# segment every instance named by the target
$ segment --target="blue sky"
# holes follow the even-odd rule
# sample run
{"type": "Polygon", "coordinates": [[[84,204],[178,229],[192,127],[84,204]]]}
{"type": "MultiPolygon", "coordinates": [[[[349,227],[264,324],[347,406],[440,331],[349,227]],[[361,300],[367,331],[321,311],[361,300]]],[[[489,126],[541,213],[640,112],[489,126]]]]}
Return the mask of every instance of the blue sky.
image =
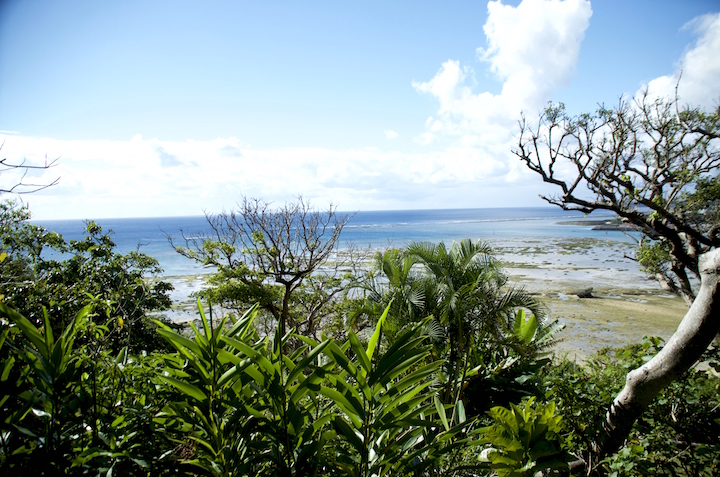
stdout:
{"type": "MultiPolygon", "coordinates": [[[[710,108],[720,96],[720,6],[716,1],[624,0],[533,0],[494,2],[266,1],[14,1],[0,2],[0,139],[4,141],[0,157],[37,163],[59,157],[58,165],[33,181],[61,178],[58,186],[24,197],[37,219],[190,215],[230,208],[244,195],[282,202],[301,194],[321,208],[331,201],[342,210],[524,206],[544,205],[537,195],[545,190],[537,177],[524,170],[511,151],[521,110],[531,118],[549,101],[563,101],[573,113],[593,110],[599,103],[614,104],[622,94],[632,96],[646,84],[660,94],[671,92],[682,66],[681,100],[710,108]]],[[[0,186],[18,179],[6,171],[0,175],[0,186]]]]}

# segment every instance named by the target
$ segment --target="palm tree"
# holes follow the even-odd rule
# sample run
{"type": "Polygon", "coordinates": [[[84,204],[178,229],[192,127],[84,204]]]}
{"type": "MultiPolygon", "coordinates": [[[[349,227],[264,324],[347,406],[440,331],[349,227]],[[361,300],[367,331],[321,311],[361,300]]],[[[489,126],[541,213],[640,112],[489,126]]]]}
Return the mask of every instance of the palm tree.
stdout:
{"type": "Polygon", "coordinates": [[[399,249],[389,249],[384,252],[379,252],[375,255],[372,267],[366,276],[357,282],[353,290],[356,296],[355,304],[350,313],[351,326],[357,324],[363,317],[374,324],[389,304],[390,309],[386,323],[385,335],[390,343],[394,342],[394,338],[405,326],[419,321],[425,317],[424,311],[425,307],[424,285],[415,266],[417,262],[416,258],[399,249]]]}
{"type": "Polygon", "coordinates": [[[425,313],[433,315],[444,326],[447,340],[445,349],[448,354],[447,375],[444,398],[446,403],[458,401],[469,368],[471,356],[480,344],[493,346],[504,345],[508,330],[513,330],[515,311],[519,308],[526,308],[539,317],[543,314],[541,304],[522,290],[507,287],[507,278],[502,272],[499,262],[488,244],[481,241],[473,242],[469,238],[454,243],[449,248],[442,242],[436,244],[427,242],[411,243],[404,252],[425,267],[426,274],[423,282],[425,286],[425,313]]]}

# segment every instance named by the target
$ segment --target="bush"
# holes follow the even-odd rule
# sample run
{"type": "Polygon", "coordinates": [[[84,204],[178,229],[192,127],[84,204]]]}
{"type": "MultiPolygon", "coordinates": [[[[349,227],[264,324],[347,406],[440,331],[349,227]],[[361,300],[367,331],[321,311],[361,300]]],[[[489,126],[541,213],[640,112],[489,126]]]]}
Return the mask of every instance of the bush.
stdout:
{"type": "MultiPolygon", "coordinates": [[[[711,348],[706,353],[701,365],[697,365],[662,391],[636,423],[624,446],[619,452],[599,463],[602,471],[614,476],[649,475],[716,475],[720,469],[720,447],[717,440],[720,435],[720,378],[709,370],[718,367],[719,348],[711,348]]],[[[579,457],[602,434],[605,412],[613,398],[623,387],[626,374],[651,359],[663,347],[660,338],[645,338],[643,343],[618,349],[603,349],[582,365],[563,359],[546,369],[544,376],[546,398],[555,400],[566,424],[568,448],[579,457]]]]}

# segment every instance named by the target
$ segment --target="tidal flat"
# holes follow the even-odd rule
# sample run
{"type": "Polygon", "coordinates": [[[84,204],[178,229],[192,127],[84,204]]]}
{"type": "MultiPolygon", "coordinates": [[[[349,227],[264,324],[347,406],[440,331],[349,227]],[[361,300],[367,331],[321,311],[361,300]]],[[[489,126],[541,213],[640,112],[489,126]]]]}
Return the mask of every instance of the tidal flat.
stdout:
{"type": "MultiPolygon", "coordinates": [[[[666,340],[672,335],[687,310],[684,301],[662,290],[656,281],[648,279],[633,259],[635,244],[631,241],[606,238],[545,238],[511,239],[488,240],[503,264],[510,286],[521,287],[538,297],[546,307],[548,318],[565,327],[556,336],[561,340],[555,347],[556,352],[580,361],[601,348],[623,346],[641,341],[644,336],[658,336],[666,340]],[[577,293],[592,288],[592,298],[578,298],[577,293]]],[[[173,309],[162,313],[175,322],[188,322],[198,318],[197,304],[191,293],[202,288],[208,275],[197,275],[163,277],[176,287],[171,296],[174,304],[173,309]]],[[[377,250],[364,250],[366,262],[377,250]]]]}
{"type": "Polygon", "coordinates": [[[555,320],[565,328],[556,336],[561,340],[555,347],[556,352],[581,361],[603,347],[616,347],[641,342],[644,336],[658,336],[666,340],[672,335],[688,309],[683,300],[662,290],[656,281],[648,278],[633,259],[635,244],[627,241],[592,239],[549,239],[499,243],[493,245],[504,264],[512,285],[520,287],[537,296],[546,307],[548,319],[555,320]],[[577,297],[590,289],[591,298],[577,297]]]}

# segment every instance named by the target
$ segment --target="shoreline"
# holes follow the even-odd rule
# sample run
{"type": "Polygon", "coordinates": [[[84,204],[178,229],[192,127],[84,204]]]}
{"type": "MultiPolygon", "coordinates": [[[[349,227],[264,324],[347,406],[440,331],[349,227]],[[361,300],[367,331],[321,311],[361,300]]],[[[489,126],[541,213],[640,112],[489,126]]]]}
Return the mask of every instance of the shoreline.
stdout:
{"type": "MultiPolygon", "coordinates": [[[[666,340],[672,335],[688,309],[684,301],[663,291],[655,281],[649,279],[630,258],[634,250],[634,243],[619,240],[588,238],[534,238],[524,239],[500,239],[488,241],[503,264],[510,286],[521,287],[539,298],[546,306],[548,319],[556,321],[565,328],[556,335],[561,341],[552,349],[559,355],[563,354],[581,361],[603,347],[616,347],[641,342],[644,336],[658,336],[666,340]],[[579,298],[573,293],[592,287],[592,298],[579,298]]],[[[159,313],[178,323],[187,323],[198,318],[196,301],[190,297],[191,293],[200,289],[208,275],[204,273],[159,277],[176,287],[171,294],[174,309],[159,313]]],[[[371,254],[377,250],[366,250],[371,254]]]]}

